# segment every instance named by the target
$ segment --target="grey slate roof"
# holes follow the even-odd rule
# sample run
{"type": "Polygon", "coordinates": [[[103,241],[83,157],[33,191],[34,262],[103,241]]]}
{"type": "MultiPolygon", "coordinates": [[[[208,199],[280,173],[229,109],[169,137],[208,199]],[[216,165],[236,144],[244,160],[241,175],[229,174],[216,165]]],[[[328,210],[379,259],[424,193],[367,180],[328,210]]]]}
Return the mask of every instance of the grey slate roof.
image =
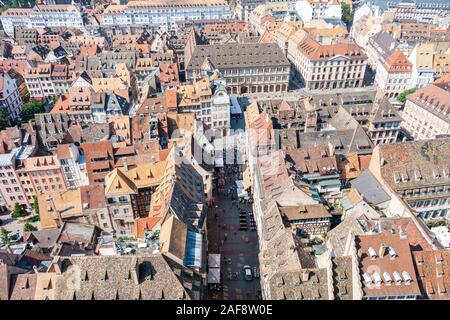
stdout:
{"type": "Polygon", "coordinates": [[[391,198],[383,189],[381,185],[378,181],[369,170],[363,170],[359,176],[355,179],[351,181],[351,185],[362,195],[366,202],[373,204],[373,205],[377,205],[390,200],[391,198]]]}
{"type": "Polygon", "coordinates": [[[255,43],[242,44],[234,43],[228,43],[230,44],[216,45],[200,45],[196,47],[189,62],[188,61],[187,69],[199,69],[204,61],[208,56],[217,69],[229,68],[248,67],[288,66],[290,66],[289,62],[277,44],[255,43]]]}
{"type": "Polygon", "coordinates": [[[352,267],[352,256],[346,256],[344,257],[335,257],[331,258],[332,262],[333,281],[334,297],[335,300],[353,300],[353,290],[352,267]]]}
{"type": "Polygon", "coordinates": [[[36,245],[37,244],[38,244],[40,248],[51,248],[55,245],[58,238],[61,230],[57,228],[53,228],[55,229],[49,229],[33,231],[24,236],[25,239],[35,238],[36,245]]]}
{"type": "Polygon", "coordinates": [[[140,300],[167,299],[171,300],[190,299],[186,291],[162,255],[150,255],[146,256],[96,256],[74,257],[60,257],[61,273],[56,275],[55,300],[140,300]]]}
{"type": "Polygon", "coordinates": [[[335,228],[328,232],[329,241],[333,249],[335,256],[338,257],[343,256],[347,238],[352,231],[355,235],[359,235],[364,234],[364,230],[359,223],[356,218],[352,217],[347,217],[338,225],[335,228]]]}
{"type": "Polygon", "coordinates": [[[177,182],[175,182],[170,200],[170,209],[171,213],[184,223],[190,227],[193,227],[197,229],[202,229],[203,224],[205,217],[205,213],[203,205],[200,203],[196,203],[189,198],[180,187],[177,182]]]}
{"type": "Polygon", "coordinates": [[[270,284],[271,299],[278,300],[326,300],[330,299],[328,292],[327,273],[327,269],[302,269],[304,270],[281,272],[277,273],[270,281],[269,286],[270,284]]]}
{"type": "Polygon", "coordinates": [[[299,147],[327,146],[330,142],[335,148],[335,154],[346,154],[352,152],[356,152],[359,154],[371,154],[373,149],[373,144],[362,128],[359,126],[354,129],[322,131],[318,132],[307,132],[299,134],[299,147]]]}
{"type": "Polygon", "coordinates": [[[379,47],[377,49],[381,50],[381,54],[385,57],[389,56],[394,50],[397,46],[397,42],[389,32],[380,32],[370,38],[369,41],[370,42],[377,47],[379,47]]]}

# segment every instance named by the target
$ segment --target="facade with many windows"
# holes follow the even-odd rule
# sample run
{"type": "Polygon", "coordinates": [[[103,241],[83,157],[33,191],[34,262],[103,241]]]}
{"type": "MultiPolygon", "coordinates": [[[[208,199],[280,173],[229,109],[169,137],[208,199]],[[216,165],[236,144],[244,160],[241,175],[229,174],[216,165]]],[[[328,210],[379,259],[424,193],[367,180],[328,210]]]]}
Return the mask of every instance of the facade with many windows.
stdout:
{"type": "Polygon", "coordinates": [[[5,74],[0,75],[0,108],[4,109],[9,116],[14,119],[20,116],[21,109],[22,105],[22,98],[18,89],[18,87],[15,79],[11,78],[8,73],[3,73],[5,74]]]}
{"type": "MultiPolygon", "coordinates": [[[[443,219],[449,216],[448,212],[450,208],[450,165],[448,156],[450,153],[450,138],[441,138],[429,140],[380,145],[375,148],[372,157],[370,165],[370,170],[390,191],[394,193],[407,204],[415,214],[425,220],[434,219],[443,219]]],[[[400,214],[400,210],[396,213],[400,214]]]]}
{"type": "Polygon", "coordinates": [[[159,29],[168,31],[175,30],[177,21],[213,19],[226,19],[230,17],[230,12],[228,4],[222,0],[200,0],[190,1],[184,0],[175,2],[168,0],[158,0],[154,1],[130,1],[127,5],[112,4],[107,7],[103,14],[103,24],[112,26],[123,25],[137,25],[154,26],[159,29]]]}
{"type": "Polygon", "coordinates": [[[401,93],[411,87],[412,69],[412,64],[400,50],[397,49],[385,59],[379,59],[376,72],[375,82],[379,90],[387,97],[397,97],[401,93]]]}
{"type": "Polygon", "coordinates": [[[15,28],[32,28],[57,27],[78,28],[76,29],[84,30],[84,26],[82,14],[78,8],[74,5],[37,5],[32,8],[11,8],[2,13],[0,17],[3,27],[8,36],[14,36],[14,32],[15,28]]]}
{"type": "Polygon", "coordinates": [[[230,43],[231,44],[211,45],[200,45],[196,46],[192,55],[186,65],[186,78],[190,80],[194,79],[197,75],[207,71],[219,70],[226,82],[227,88],[229,94],[259,93],[262,92],[285,92],[288,90],[290,70],[290,63],[278,45],[270,43],[250,43],[246,44],[230,43]]]}
{"type": "Polygon", "coordinates": [[[363,84],[364,75],[367,63],[367,57],[361,48],[357,45],[352,43],[342,44],[322,45],[316,41],[310,38],[305,38],[298,46],[296,54],[293,57],[293,63],[302,76],[304,80],[306,88],[312,90],[361,87],[363,84]]]}
{"type": "Polygon", "coordinates": [[[449,117],[450,107],[450,93],[448,90],[448,84],[432,84],[427,86],[408,96],[405,107],[402,113],[403,118],[402,127],[406,129],[416,140],[431,139],[441,135],[450,135],[450,121],[449,117]]]}
{"type": "Polygon", "coordinates": [[[51,64],[45,63],[41,63],[34,66],[30,66],[26,71],[24,78],[27,87],[31,97],[34,98],[41,98],[59,95],[57,91],[51,77],[51,71],[52,67],[51,64]]]}
{"type": "Polygon", "coordinates": [[[36,192],[55,192],[57,191],[62,192],[66,190],[66,186],[63,174],[62,173],[61,167],[56,156],[46,156],[42,157],[32,157],[28,158],[23,161],[23,167],[22,172],[27,173],[33,185],[36,192]]]}
{"type": "Polygon", "coordinates": [[[7,154],[0,154],[0,192],[5,200],[6,206],[8,210],[13,210],[15,203],[19,203],[21,205],[26,206],[30,205],[20,183],[19,177],[15,170],[16,168],[16,156],[15,151],[7,154]]]}

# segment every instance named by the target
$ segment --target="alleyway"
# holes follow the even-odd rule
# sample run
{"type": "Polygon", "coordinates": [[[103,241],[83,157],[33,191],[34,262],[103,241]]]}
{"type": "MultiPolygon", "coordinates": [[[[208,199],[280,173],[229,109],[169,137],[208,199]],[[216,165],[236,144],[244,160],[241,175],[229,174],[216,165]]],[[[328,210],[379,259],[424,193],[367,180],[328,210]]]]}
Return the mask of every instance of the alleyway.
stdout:
{"type": "MultiPolygon", "coordinates": [[[[250,230],[249,216],[247,213],[248,230],[239,230],[239,212],[244,210],[248,212],[252,210],[250,204],[244,204],[232,203],[231,194],[227,195],[227,191],[231,188],[234,183],[237,174],[233,174],[232,170],[228,170],[224,176],[227,178],[225,192],[220,192],[216,190],[214,198],[216,207],[215,206],[210,214],[208,227],[209,241],[209,253],[220,253],[222,256],[221,267],[223,283],[223,291],[219,293],[214,293],[210,292],[210,299],[256,299],[256,295],[260,288],[259,279],[254,279],[251,281],[245,281],[243,273],[243,265],[250,265],[252,269],[256,266],[259,270],[258,257],[258,240],[256,231],[250,230]],[[231,258],[231,263],[225,264],[224,258],[228,259],[231,258]]],[[[236,191],[233,192],[237,198],[236,191]]]]}

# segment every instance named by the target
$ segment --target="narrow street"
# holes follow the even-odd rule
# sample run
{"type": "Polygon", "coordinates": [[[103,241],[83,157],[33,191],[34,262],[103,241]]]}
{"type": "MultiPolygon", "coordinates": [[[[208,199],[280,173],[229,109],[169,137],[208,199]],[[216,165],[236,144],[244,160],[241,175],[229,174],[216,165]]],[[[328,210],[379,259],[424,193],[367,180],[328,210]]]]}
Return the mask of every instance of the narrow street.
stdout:
{"type": "MultiPolygon", "coordinates": [[[[215,205],[210,214],[208,227],[209,241],[209,253],[221,253],[221,269],[223,284],[223,291],[218,293],[210,292],[210,299],[223,299],[227,300],[242,299],[256,299],[257,293],[260,289],[259,279],[255,279],[248,281],[244,279],[244,273],[243,269],[244,265],[249,265],[252,269],[252,274],[255,266],[259,271],[258,254],[258,240],[256,231],[251,231],[248,211],[251,212],[252,208],[250,204],[246,203],[233,203],[231,193],[228,195],[228,191],[234,184],[238,174],[229,170],[225,172],[226,182],[225,192],[215,191],[215,205]],[[240,211],[247,211],[247,216],[248,230],[239,230],[240,224],[240,211]],[[231,259],[231,263],[226,263],[225,259],[231,259]]],[[[233,192],[237,199],[236,189],[233,192]]]]}
{"type": "MultiPolygon", "coordinates": [[[[254,268],[256,267],[259,274],[259,266],[258,257],[259,247],[257,233],[251,230],[250,221],[250,214],[252,214],[252,205],[246,201],[239,203],[237,194],[235,181],[242,178],[242,166],[234,166],[235,170],[231,164],[228,168],[224,168],[225,185],[222,191],[216,187],[214,191],[214,205],[208,218],[208,242],[209,244],[208,253],[221,253],[221,272],[222,276],[223,290],[219,292],[209,292],[209,298],[216,300],[233,300],[248,299],[255,300],[260,290],[260,285],[259,278],[254,278],[254,268]],[[250,282],[244,279],[244,268],[245,264],[251,266],[253,279],[250,282]],[[241,221],[246,221],[248,228],[247,230],[239,230],[241,221]]],[[[239,129],[244,130],[245,126],[244,119],[231,119],[231,125],[234,130],[239,129]]],[[[242,159],[239,159],[238,163],[242,163],[242,159]]]]}

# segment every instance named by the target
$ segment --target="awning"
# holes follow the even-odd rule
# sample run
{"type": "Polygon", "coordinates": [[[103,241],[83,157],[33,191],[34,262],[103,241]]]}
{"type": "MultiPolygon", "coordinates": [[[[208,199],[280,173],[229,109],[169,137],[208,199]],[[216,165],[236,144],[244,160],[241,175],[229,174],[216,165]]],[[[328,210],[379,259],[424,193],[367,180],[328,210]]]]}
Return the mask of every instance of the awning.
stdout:
{"type": "Polygon", "coordinates": [[[201,234],[191,230],[187,230],[186,241],[186,245],[184,261],[184,265],[190,267],[201,267],[202,249],[202,236],[201,234]]]}
{"type": "Polygon", "coordinates": [[[208,257],[208,267],[211,268],[220,268],[220,261],[221,255],[219,254],[209,254],[208,257]]]}
{"type": "Polygon", "coordinates": [[[237,192],[239,198],[248,198],[248,193],[245,191],[244,186],[243,180],[236,180],[237,192]]]}
{"type": "Polygon", "coordinates": [[[210,268],[208,272],[208,283],[215,284],[220,283],[220,268],[210,268]]]}
{"type": "Polygon", "coordinates": [[[224,167],[224,163],[223,158],[221,155],[220,157],[216,157],[214,161],[215,163],[215,167],[219,168],[224,167]]]}

